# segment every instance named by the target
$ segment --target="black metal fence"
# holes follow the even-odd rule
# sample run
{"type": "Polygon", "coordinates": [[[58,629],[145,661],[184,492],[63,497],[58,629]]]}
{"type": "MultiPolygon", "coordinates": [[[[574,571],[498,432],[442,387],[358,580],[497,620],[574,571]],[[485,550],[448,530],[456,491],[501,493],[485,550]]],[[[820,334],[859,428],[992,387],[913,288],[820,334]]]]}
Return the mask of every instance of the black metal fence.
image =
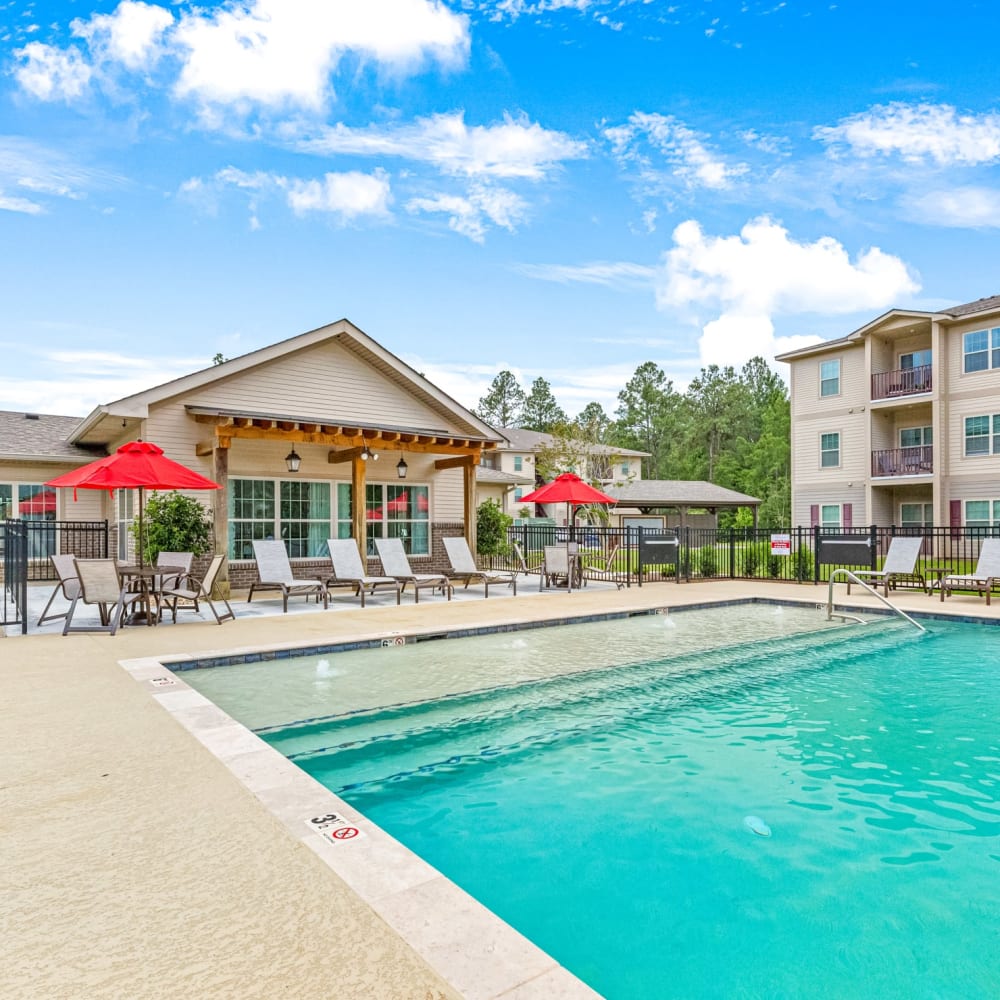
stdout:
{"type": "Polygon", "coordinates": [[[1000,529],[968,527],[926,527],[876,526],[842,529],[799,527],[781,530],[744,528],[721,529],[688,527],[658,530],[579,525],[574,528],[524,524],[508,528],[508,552],[490,559],[492,567],[539,573],[545,545],[574,543],[585,579],[602,579],[628,586],[663,580],[756,579],[816,584],[827,580],[835,568],[876,570],[880,567],[894,536],[918,536],[924,539],[914,575],[929,581],[944,573],[973,573],[983,538],[1000,536],[1000,529]]]}
{"type": "Polygon", "coordinates": [[[71,554],[81,558],[107,558],[109,549],[109,524],[106,520],[93,522],[65,521],[17,520],[9,519],[0,523],[0,550],[2,554],[2,597],[0,601],[0,625],[20,625],[22,633],[27,633],[28,582],[56,581],[57,576],[49,556],[57,554],[71,554]]]}

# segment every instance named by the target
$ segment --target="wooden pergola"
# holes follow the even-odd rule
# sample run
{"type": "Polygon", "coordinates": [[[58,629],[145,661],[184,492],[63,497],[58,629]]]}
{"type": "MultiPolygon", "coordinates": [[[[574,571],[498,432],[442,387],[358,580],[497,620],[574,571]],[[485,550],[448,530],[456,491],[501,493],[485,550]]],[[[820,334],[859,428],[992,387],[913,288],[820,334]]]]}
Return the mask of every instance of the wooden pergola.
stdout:
{"type": "MultiPolygon", "coordinates": [[[[234,440],[271,441],[328,446],[327,462],[332,465],[350,462],[353,495],[356,499],[352,506],[352,533],[365,559],[366,517],[364,500],[367,462],[363,456],[380,449],[389,449],[403,453],[442,455],[434,463],[434,469],[462,468],[464,472],[464,517],[465,535],[471,549],[475,551],[476,518],[475,513],[476,470],[484,452],[494,449],[499,442],[482,437],[455,434],[449,431],[421,428],[381,426],[367,423],[335,423],[302,417],[249,412],[190,405],[185,410],[199,423],[211,428],[212,436],[197,443],[196,456],[213,456],[213,476],[228,496],[229,454],[234,440]]],[[[214,529],[218,551],[226,551],[228,504],[216,504],[214,529]]]]}

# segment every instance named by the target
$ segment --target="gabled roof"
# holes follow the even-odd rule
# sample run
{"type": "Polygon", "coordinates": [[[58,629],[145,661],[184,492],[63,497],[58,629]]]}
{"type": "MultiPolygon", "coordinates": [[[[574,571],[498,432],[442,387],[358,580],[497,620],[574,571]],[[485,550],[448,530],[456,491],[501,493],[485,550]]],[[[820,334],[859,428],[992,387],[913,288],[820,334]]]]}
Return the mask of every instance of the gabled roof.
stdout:
{"type": "MultiPolygon", "coordinates": [[[[122,418],[147,418],[151,406],[169,399],[207,387],[217,382],[327,341],[335,340],[384,376],[404,387],[407,392],[441,415],[443,431],[448,423],[455,424],[471,438],[497,442],[501,439],[492,428],[346,319],[342,319],[324,326],[97,407],[73,430],[71,440],[81,443],[104,443],[119,435],[122,418]]],[[[300,419],[326,423],[321,415],[302,414],[300,419]]]]}
{"type": "Polygon", "coordinates": [[[608,486],[604,491],[620,505],[647,508],[682,506],[693,507],[715,507],[752,506],[760,504],[762,500],[704,481],[644,480],[617,486],[608,486]]]}
{"type": "MultiPolygon", "coordinates": [[[[508,441],[510,445],[500,445],[500,451],[533,452],[540,448],[553,446],[555,439],[552,434],[521,428],[500,427],[495,429],[508,441]]],[[[580,447],[587,453],[601,455],[612,455],[626,457],[648,457],[651,453],[602,444],[590,444],[580,443],[580,447]]]]}
{"type": "Polygon", "coordinates": [[[30,413],[19,411],[0,411],[0,460],[72,463],[84,463],[106,454],[105,448],[93,449],[71,444],[69,438],[73,430],[80,423],[80,417],[30,413]]]}
{"type": "Polygon", "coordinates": [[[535,483],[533,477],[515,473],[509,473],[479,465],[476,469],[476,480],[481,483],[500,484],[515,486],[535,483]]]}
{"type": "Polygon", "coordinates": [[[986,314],[1000,311],[1000,295],[981,298],[975,301],[954,306],[935,312],[898,309],[891,309],[843,337],[818,343],[781,354],[776,356],[776,360],[786,362],[862,343],[865,337],[875,329],[894,319],[944,322],[961,319],[981,313],[986,314]]]}

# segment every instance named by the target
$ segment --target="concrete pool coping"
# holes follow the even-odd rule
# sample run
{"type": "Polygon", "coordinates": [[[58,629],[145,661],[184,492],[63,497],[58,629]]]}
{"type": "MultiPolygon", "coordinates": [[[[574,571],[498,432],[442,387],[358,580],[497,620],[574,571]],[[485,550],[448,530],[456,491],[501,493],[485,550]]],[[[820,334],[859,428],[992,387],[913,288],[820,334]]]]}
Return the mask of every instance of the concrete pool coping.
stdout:
{"type": "MultiPolygon", "coordinates": [[[[10,749],[0,760],[7,889],[0,904],[11,996],[261,996],[337,987],[342,995],[365,997],[570,997],[595,995],[546,955],[239,725],[163,668],[164,659],[231,655],[239,648],[253,650],[442,632],[601,614],[682,608],[756,599],[825,607],[826,587],[720,580],[688,586],[662,584],[622,591],[580,592],[473,602],[437,603],[256,619],[219,625],[196,623],[108,635],[36,636],[0,641],[1,720],[10,749]],[[344,822],[318,831],[307,821],[334,813],[344,822]],[[348,825],[362,834],[342,841],[330,834],[348,825]]],[[[999,623],[1000,607],[958,594],[943,604],[920,593],[900,593],[894,598],[906,611],[999,623]]],[[[838,590],[839,606],[876,610],[871,596],[838,590]]]]}

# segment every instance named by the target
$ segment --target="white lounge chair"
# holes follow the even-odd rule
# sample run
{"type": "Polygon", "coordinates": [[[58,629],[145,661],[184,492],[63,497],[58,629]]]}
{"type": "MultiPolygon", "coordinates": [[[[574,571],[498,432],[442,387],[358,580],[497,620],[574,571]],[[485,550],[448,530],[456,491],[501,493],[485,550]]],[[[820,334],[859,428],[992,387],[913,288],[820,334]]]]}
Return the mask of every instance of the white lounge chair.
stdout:
{"type": "Polygon", "coordinates": [[[158,617],[161,621],[164,605],[171,607],[172,621],[176,622],[178,603],[182,601],[187,602],[195,612],[199,611],[200,602],[207,603],[217,623],[221,624],[227,620],[235,619],[235,614],[227,599],[220,595],[213,599],[212,594],[225,557],[220,554],[214,556],[204,577],[200,581],[188,573],[176,586],[163,588],[159,595],[158,617]],[[221,616],[213,601],[220,600],[225,606],[226,610],[221,616]]]}
{"type": "Polygon", "coordinates": [[[254,592],[260,590],[280,590],[283,601],[283,612],[287,614],[288,600],[290,596],[316,596],[317,602],[322,597],[324,608],[328,608],[328,592],[324,581],[313,579],[296,579],[293,575],[284,542],[280,540],[254,540],[252,544],[257,565],[258,581],[251,586],[246,602],[251,603],[254,592]]]}
{"type": "MultiPolygon", "coordinates": [[[[923,575],[916,571],[916,563],[924,541],[923,537],[907,537],[897,536],[892,539],[881,570],[853,571],[853,575],[867,582],[871,580],[874,586],[883,585],[885,597],[891,588],[895,589],[898,583],[905,582],[917,584],[923,589],[927,589],[923,575]]],[[[851,592],[851,579],[847,580],[847,594],[851,592]]]]}
{"type": "Polygon", "coordinates": [[[516,596],[516,573],[509,571],[485,571],[478,568],[467,541],[464,537],[445,537],[443,541],[451,568],[449,578],[455,581],[464,581],[466,590],[471,583],[483,583],[485,592],[484,597],[488,598],[489,587],[490,583],[509,585],[516,596]]]}
{"type": "Polygon", "coordinates": [[[951,596],[953,590],[975,590],[981,595],[985,595],[987,607],[991,602],[991,592],[994,586],[1000,583],[1000,538],[986,538],[982,543],[975,571],[970,574],[953,574],[943,577],[940,583],[942,602],[946,595],[951,596]]]}
{"type": "Polygon", "coordinates": [[[408,583],[414,585],[415,603],[419,602],[420,589],[441,590],[451,601],[452,587],[446,575],[438,573],[414,573],[411,568],[401,540],[397,538],[375,538],[375,544],[385,573],[401,582],[403,591],[408,583]]]}
{"type": "Polygon", "coordinates": [[[373,595],[379,587],[394,589],[398,606],[401,599],[402,583],[394,577],[368,575],[361,559],[357,543],[351,538],[343,539],[328,539],[327,543],[330,554],[334,575],[326,581],[328,587],[339,585],[354,585],[356,594],[360,596],[361,608],[365,607],[366,592],[373,595]]]}

